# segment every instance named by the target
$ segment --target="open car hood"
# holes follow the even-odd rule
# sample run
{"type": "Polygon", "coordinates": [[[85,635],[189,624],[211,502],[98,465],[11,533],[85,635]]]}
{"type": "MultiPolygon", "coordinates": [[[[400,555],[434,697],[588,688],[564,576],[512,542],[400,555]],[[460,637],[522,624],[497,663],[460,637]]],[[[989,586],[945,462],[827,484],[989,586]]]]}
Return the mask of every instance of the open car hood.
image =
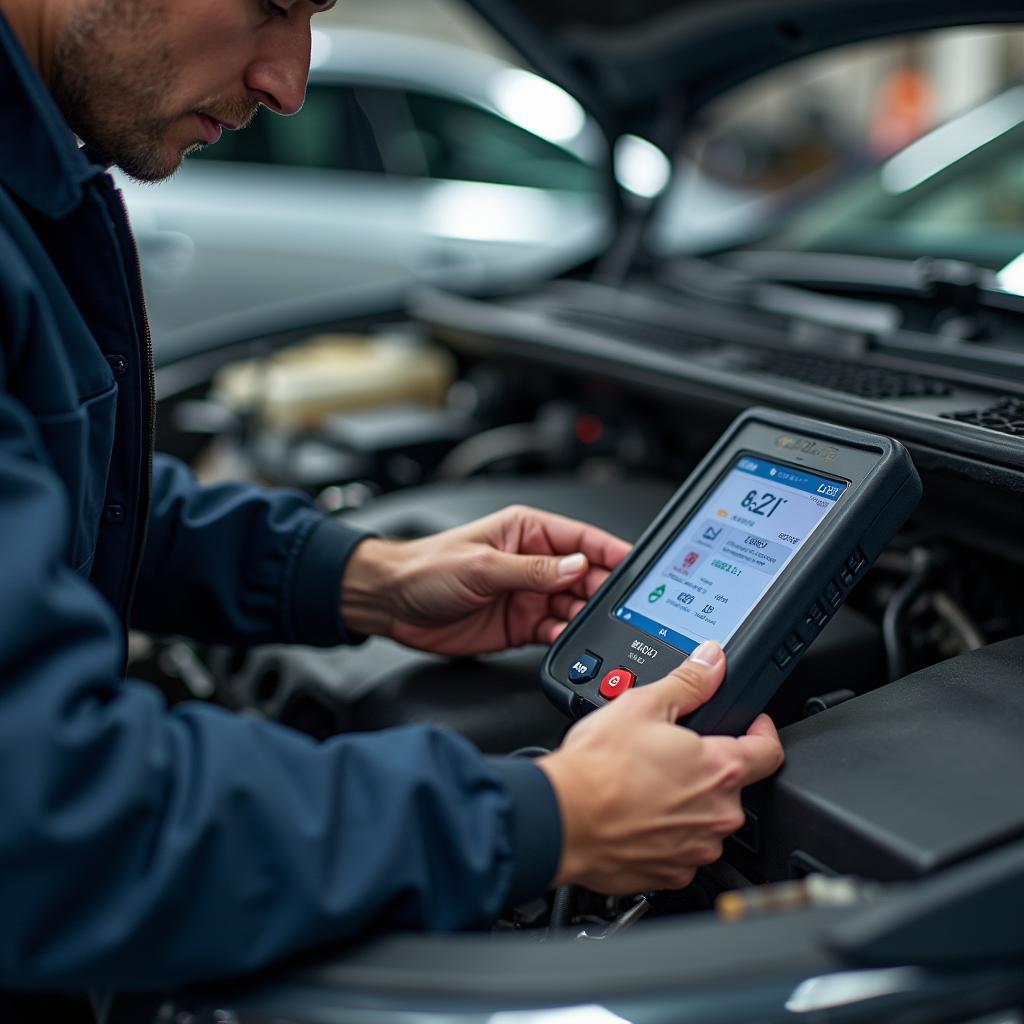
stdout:
{"type": "Polygon", "coordinates": [[[1024,6],[1017,0],[813,0],[469,0],[541,73],[572,92],[612,137],[631,130],[657,141],[710,99],[743,80],[787,61],[835,46],[896,33],[975,24],[1024,22],[1024,6]]]}

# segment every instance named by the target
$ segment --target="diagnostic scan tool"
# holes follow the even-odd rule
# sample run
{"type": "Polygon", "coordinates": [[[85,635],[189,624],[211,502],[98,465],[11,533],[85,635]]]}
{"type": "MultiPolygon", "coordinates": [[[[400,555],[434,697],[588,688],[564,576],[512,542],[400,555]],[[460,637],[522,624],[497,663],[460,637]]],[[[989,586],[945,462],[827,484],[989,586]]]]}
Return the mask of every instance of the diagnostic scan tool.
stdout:
{"type": "Polygon", "coordinates": [[[556,704],[576,718],[635,687],[661,679],[706,640],[716,640],[728,655],[727,677],[714,698],[682,723],[698,732],[739,735],[747,729],[920,500],[921,484],[908,453],[896,440],[768,410],[755,409],[737,419],[639,540],[636,547],[554,645],[541,671],[544,690],[556,704]]]}

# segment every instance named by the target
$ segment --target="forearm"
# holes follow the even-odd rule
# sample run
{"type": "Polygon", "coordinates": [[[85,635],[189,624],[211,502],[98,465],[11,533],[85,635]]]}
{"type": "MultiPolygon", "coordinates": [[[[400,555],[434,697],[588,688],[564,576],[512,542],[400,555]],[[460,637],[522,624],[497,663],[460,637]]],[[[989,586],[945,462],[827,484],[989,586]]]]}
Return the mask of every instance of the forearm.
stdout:
{"type": "Polygon", "coordinates": [[[162,456],[156,462],[148,537],[133,613],[133,626],[157,633],[179,633],[203,640],[245,644],[291,642],[328,646],[347,642],[345,626],[339,616],[337,596],[349,555],[364,536],[316,513],[306,497],[295,492],[267,491],[245,485],[200,486],[182,464],[162,456]]]}
{"type": "Polygon", "coordinates": [[[154,690],[129,683],[99,712],[85,704],[67,728],[77,733],[75,744],[33,726],[11,701],[2,703],[11,726],[0,730],[6,748],[20,763],[13,787],[0,786],[6,809],[0,839],[6,925],[0,948],[0,986],[25,988],[164,987],[250,972],[303,950],[351,939],[371,928],[448,931],[489,925],[517,889],[525,898],[539,895],[549,878],[524,891],[509,794],[474,749],[453,735],[426,728],[340,738],[323,745],[258,719],[191,704],[168,716],[154,690]],[[38,921],[55,922],[40,934],[38,921]],[[47,782],[27,787],[25,777],[47,782]]]}

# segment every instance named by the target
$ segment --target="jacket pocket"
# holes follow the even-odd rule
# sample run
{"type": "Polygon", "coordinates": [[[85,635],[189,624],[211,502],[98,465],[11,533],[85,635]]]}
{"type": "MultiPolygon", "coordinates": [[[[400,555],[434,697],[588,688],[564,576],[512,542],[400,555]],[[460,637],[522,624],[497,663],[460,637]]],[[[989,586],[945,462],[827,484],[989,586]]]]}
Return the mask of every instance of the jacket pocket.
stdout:
{"type": "Polygon", "coordinates": [[[68,495],[71,523],[67,559],[70,566],[78,573],[87,576],[93,559],[106,491],[115,430],[117,386],[114,382],[104,391],[83,401],[77,409],[67,413],[37,417],[37,424],[53,468],[64,484],[68,495]]]}

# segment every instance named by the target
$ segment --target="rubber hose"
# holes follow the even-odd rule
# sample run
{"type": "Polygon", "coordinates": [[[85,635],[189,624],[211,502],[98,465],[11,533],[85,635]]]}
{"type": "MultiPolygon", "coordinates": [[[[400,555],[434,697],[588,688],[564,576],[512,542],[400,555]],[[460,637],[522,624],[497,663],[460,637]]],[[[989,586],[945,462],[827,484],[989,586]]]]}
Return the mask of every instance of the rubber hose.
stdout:
{"type": "Polygon", "coordinates": [[[573,912],[576,900],[576,886],[566,885],[557,888],[555,893],[550,923],[551,929],[566,929],[571,926],[573,912]]]}

